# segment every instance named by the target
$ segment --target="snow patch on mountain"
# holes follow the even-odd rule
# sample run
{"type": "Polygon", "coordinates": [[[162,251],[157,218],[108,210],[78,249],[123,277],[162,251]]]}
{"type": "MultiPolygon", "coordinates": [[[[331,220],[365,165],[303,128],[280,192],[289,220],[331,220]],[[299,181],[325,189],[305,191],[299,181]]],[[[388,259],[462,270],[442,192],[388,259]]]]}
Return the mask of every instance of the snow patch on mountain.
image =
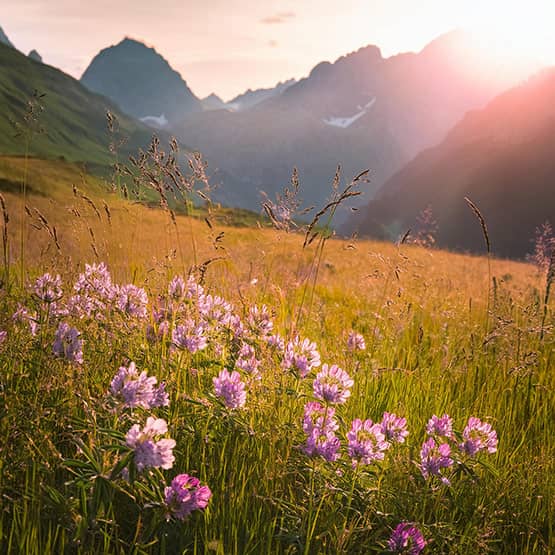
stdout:
{"type": "Polygon", "coordinates": [[[345,117],[329,117],[322,120],[325,124],[336,127],[342,128],[346,128],[350,127],[353,123],[365,115],[375,102],[377,97],[373,97],[364,107],[357,107],[360,111],[355,114],[351,116],[345,117]]]}
{"type": "Polygon", "coordinates": [[[168,125],[168,121],[164,113],[159,116],[147,116],[140,118],[140,121],[150,126],[159,128],[163,128],[168,125]]]}

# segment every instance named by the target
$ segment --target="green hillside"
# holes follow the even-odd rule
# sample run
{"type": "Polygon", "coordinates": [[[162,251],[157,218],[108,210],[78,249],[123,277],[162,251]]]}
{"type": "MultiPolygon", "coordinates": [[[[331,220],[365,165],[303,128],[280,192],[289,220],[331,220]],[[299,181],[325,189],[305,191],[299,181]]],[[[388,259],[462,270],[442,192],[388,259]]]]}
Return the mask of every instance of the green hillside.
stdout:
{"type": "Polygon", "coordinates": [[[121,113],[115,105],[104,97],[90,92],[76,80],[57,69],[30,59],[14,49],[0,43],[0,150],[0,154],[25,154],[27,139],[32,129],[29,153],[34,156],[49,158],[64,158],[70,161],[88,162],[90,166],[105,166],[113,162],[114,156],[109,152],[110,135],[107,128],[106,111],[110,111],[116,115],[119,123],[119,135],[128,139],[120,149],[123,156],[147,145],[152,135],[152,129],[121,113]],[[42,95],[38,100],[44,109],[36,109],[38,119],[26,117],[35,91],[42,95]]]}

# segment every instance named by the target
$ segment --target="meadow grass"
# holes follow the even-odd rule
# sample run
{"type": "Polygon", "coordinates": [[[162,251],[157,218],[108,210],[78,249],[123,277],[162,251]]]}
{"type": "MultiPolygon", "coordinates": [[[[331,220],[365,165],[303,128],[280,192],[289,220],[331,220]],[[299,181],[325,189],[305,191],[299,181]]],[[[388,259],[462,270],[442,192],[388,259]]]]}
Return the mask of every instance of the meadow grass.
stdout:
{"type": "Polygon", "coordinates": [[[544,319],[545,277],[529,264],[367,241],[328,240],[303,247],[303,235],[268,229],[224,227],[216,221],[207,227],[203,215],[170,217],[169,213],[107,195],[101,183],[84,176],[73,193],[68,185],[73,179],[54,174],[48,194],[36,194],[50,179],[38,161],[36,179],[31,160],[26,213],[16,192],[6,191],[8,258],[3,270],[0,329],[8,332],[0,348],[1,499],[0,534],[4,553],[362,553],[386,551],[390,533],[400,522],[412,522],[424,533],[427,553],[550,553],[554,548],[555,470],[553,368],[553,299],[544,319]],[[341,457],[333,462],[304,453],[303,406],[313,399],[315,368],[304,379],[283,368],[283,356],[259,337],[248,337],[261,363],[259,380],[241,371],[248,392],[244,408],[231,409],[215,394],[213,379],[223,369],[234,370],[241,339],[227,335],[195,353],[173,349],[169,337],[149,342],[148,325],[157,326],[150,311],[166,294],[168,283],[175,275],[187,276],[191,269],[207,292],[233,302],[234,312],[246,323],[252,306],[269,306],[275,330],[287,341],[297,336],[315,341],[323,363],[340,365],[354,380],[350,398],[337,408],[341,457]],[[86,262],[106,262],[114,282],[142,286],[149,295],[149,316],[136,319],[112,307],[104,320],[70,315],[56,316],[29,291],[36,278],[47,271],[62,276],[65,303],[86,262]],[[497,452],[464,459],[449,469],[450,486],[423,477],[418,465],[429,418],[448,413],[459,435],[472,415],[493,425],[499,440],[497,452]],[[386,411],[406,418],[410,434],[404,443],[390,446],[383,461],[352,467],[345,438],[353,418],[380,420],[386,411]],[[150,413],[165,419],[175,444],[173,469],[137,472],[124,438],[133,423],[143,424],[150,413]],[[114,408],[108,389],[117,370],[131,362],[166,384],[170,405],[152,410],[114,408]],[[178,472],[196,476],[213,491],[208,506],[183,521],[164,518],[163,489],[178,472]],[[84,340],[82,365],[54,355],[53,344],[60,319],[75,325],[84,340]],[[37,310],[38,332],[32,336],[26,323],[12,320],[19,303],[37,310]],[[366,350],[350,351],[346,344],[351,329],[365,336],[366,350]],[[22,285],[18,279],[20,232],[25,232],[25,275],[22,285]],[[130,482],[118,473],[129,467],[130,482]],[[488,281],[488,263],[496,286],[488,281]]]}

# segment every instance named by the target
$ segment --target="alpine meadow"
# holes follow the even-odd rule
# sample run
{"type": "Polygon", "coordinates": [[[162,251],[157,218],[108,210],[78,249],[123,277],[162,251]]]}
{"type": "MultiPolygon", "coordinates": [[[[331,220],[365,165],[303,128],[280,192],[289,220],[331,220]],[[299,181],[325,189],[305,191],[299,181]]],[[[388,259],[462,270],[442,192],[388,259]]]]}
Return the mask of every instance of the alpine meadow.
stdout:
{"type": "MultiPolygon", "coordinates": [[[[13,554],[399,554],[550,554],[555,552],[555,156],[555,53],[538,67],[522,52],[496,52],[493,31],[485,43],[466,31],[450,29],[437,3],[418,1],[428,18],[426,45],[389,27],[387,17],[417,17],[410,2],[345,3],[343,9],[321,0],[318,24],[310,19],[309,1],[260,4],[243,0],[234,9],[192,1],[187,14],[213,23],[206,37],[181,35],[169,20],[186,17],[180,2],[164,1],[166,27],[151,20],[151,2],[141,0],[136,11],[127,0],[112,5],[113,22],[89,32],[102,15],[102,2],[87,9],[54,0],[56,20],[75,27],[62,33],[40,3],[8,1],[0,44],[0,553],[13,554]],[[353,37],[336,38],[338,54],[376,35],[393,55],[369,45],[339,58],[317,31],[328,29],[328,17],[353,27],[353,37]],[[80,70],[80,80],[59,45],[75,45],[74,60],[91,59],[89,52],[113,41],[80,70]],[[52,27],[29,44],[25,29],[39,29],[41,17],[52,27]],[[244,34],[235,34],[212,16],[227,18],[244,34]],[[277,72],[278,53],[290,60],[285,72],[277,72]],[[374,21],[370,27],[356,26],[358,17],[374,21]],[[302,36],[319,37],[309,50],[302,36]],[[300,46],[293,60],[287,40],[300,46]],[[221,90],[202,98],[192,91],[221,90]],[[34,49],[27,57],[16,45],[34,49]]],[[[481,13],[470,0],[460,12],[462,27],[481,13]]],[[[510,9],[496,1],[495,15],[510,29],[510,9]]],[[[552,53],[539,39],[537,52],[552,53]]]]}

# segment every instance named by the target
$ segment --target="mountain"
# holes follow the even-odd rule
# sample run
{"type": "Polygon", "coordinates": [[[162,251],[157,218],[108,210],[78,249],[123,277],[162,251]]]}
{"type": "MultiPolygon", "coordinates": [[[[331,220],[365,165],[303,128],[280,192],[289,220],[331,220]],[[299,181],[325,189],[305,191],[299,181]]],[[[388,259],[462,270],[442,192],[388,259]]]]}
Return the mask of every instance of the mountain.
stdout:
{"type": "Polygon", "coordinates": [[[459,250],[480,251],[484,249],[480,226],[464,200],[466,195],[478,206],[486,221],[494,253],[501,256],[522,257],[531,250],[530,238],[534,236],[534,228],[547,220],[555,220],[555,69],[540,74],[525,83],[498,96],[483,109],[470,112],[452,129],[440,144],[421,153],[388,181],[375,199],[350,222],[351,229],[358,229],[359,233],[390,239],[409,228],[413,228],[420,212],[430,205],[438,225],[437,245],[459,250]]]}
{"type": "Polygon", "coordinates": [[[202,107],[204,111],[227,109],[227,105],[219,96],[213,93],[201,100],[202,107]]]}
{"type": "Polygon", "coordinates": [[[118,44],[105,49],[95,56],[81,78],[82,84],[92,91],[102,94],[112,100],[125,112],[137,118],[157,118],[161,122],[172,122],[181,120],[186,113],[202,111],[201,102],[192,92],[182,78],[155,49],[133,39],[127,38],[118,44]]]}
{"type": "Polygon", "coordinates": [[[0,29],[0,43],[4,44],[12,48],[15,48],[7,36],[4,32],[1,26],[0,29]]]}
{"type": "MultiPolygon", "coordinates": [[[[249,208],[257,208],[261,190],[272,196],[288,183],[292,168],[298,166],[302,195],[307,204],[322,204],[330,194],[330,185],[337,166],[342,165],[344,178],[349,179],[368,167],[371,171],[371,184],[367,191],[371,194],[421,150],[438,143],[467,110],[482,106],[507,87],[515,83],[518,76],[499,71],[499,61],[477,48],[468,34],[456,31],[438,38],[418,53],[405,53],[385,59],[377,46],[368,46],[340,58],[333,63],[323,62],[314,67],[308,77],[288,86],[282,93],[271,97],[246,110],[235,112],[208,112],[187,115],[172,131],[186,138],[187,143],[203,152],[209,163],[225,178],[220,193],[224,202],[232,196],[249,208]]],[[[368,200],[368,196],[356,198],[353,203],[361,206],[368,200]]]]}
{"type": "Polygon", "coordinates": [[[120,134],[128,139],[120,148],[122,156],[148,145],[152,132],[150,128],[121,113],[111,101],[88,90],[76,80],[57,69],[37,62],[14,49],[0,43],[0,104],[2,111],[0,122],[0,154],[25,154],[25,136],[27,131],[33,130],[29,154],[49,158],[63,157],[70,161],[82,161],[105,167],[114,162],[114,155],[110,153],[108,147],[110,140],[106,123],[106,110],[110,111],[118,118],[120,134]],[[35,91],[43,97],[34,97],[35,91]],[[17,128],[10,122],[15,122],[17,128]]]}
{"type": "Polygon", "coordinates": [[[250,89],[230,100],[227,105],[231,110],[240,111],[248,109],[268,99],[278,96],[295,83],[296,79],[289,79],[270,88],[264,88],[252,90],[250,89]]]}
{"type": "Polygon", "coordinates": [[[40,55],[37,51],[37,50],[34,49],[29,52],[28,57],[34,60],[34,61],[41,62],[42,64],[43,60],[42,57],[40,55]]]}

